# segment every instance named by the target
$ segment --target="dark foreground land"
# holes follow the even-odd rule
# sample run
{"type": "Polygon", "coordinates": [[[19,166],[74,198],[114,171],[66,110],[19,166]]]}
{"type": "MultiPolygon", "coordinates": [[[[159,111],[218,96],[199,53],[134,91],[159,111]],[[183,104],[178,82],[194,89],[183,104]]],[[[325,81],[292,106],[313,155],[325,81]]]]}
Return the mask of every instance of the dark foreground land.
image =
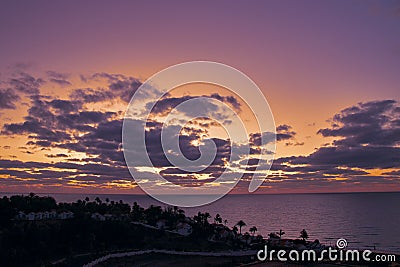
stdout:
{"type": "Polygon", "coordinates": [[[164,255],[142,255],[142,256],[122,258],[118,259],[112,259],[98,265],[96,266],[103,267],[112,266],[119,267],[123,267],[140,266],[147,267],[158,266],[162,267],[179,266],[189,266],[193,267],[210,266],[238,266],[244,263],[238,259],[227,258],[219,257],[210,257],[188,256],[164,255]]]}
{"type": "Polygon", "coordinates": [[[210,267],[248,266],[255,267],[266,267],[305,266],[312,267],[316,266],[327,267],[335,267],[346,266],[350,267],[367,266],[400,266],[400,264],[392,263],[394,264],[383,264],[379,265],[369,264],[371,265],[363,264],[320,263],[303,263],[277,262],[278,261],[271,262],[266,262],[258,263],[248,258],[213,257],[184,256],[168,255],[159,255],[144,255],[132,257],[128,257],[115,259],[111,259],[95,266],[102,267],[132,267],[136,266],[147,267],[157,266],[164,267],[180,266],[201,267],[205,266],[210,267]]]}
{"type": "Polygon", "coordinates": [[[57,203],[52,197],[41,197],[31,194],[27,196],[16,196],[0,198],[0,266],[81,266],[99,257],[112,253],[124,251],[156,249],[165,249],[175,251],[214,251],[241,250],[256,246],[262,246],[264,240],[262,236],[255,234],[255,230],[251,233],[241,233],[241,228],[235,227],[231,229],[224,224],[220,215],[216,216],[213,223],[209,213],[199,213],[192,217],[186,217],[184,211],[176,207],[165,207],[151,206],[145,209],[136,204],[130,205],[121,201],[117,202],[107,200],[103,202],[98,198],[91,200],[87,198],[71,203],[57,203]]]}
{"type": "MultiPolygon", "coordinates": [[[[57,203],[52,197],[39,197],[31,193],[29,196],[16,196],[0,198],[0,267],[15,266],[50,266],[69,267],[82,266],[94,262],[103,257],[120,253],[135,253],[127,256],[99,261],[91,266],[254,266],[304,266],[304,264],[292,264],[276,262],[256,263],[256,252],[266,246],[278,249],[284,248],[289,249],[317,247],[324,246],[317,241],[307,241],[308,236],[305,230],[301,231],[301,239],[282,239],[283,231],[277,234],[271,233],[267,239],[257,233],[257,227],[248,225],[249,232],[242,233],[242,227],[247,225],[241,220],[232,228],[228,227],[226,221],[217,213],[213,219],[209,213],[199,213],[192,217],[187,217],[184,211],[176,207],[162,207],[152,206],[145,209],[134,203],[130,205],[122,202],[102,201],[98,198],[92,201],[88,198],[71,203],[57,203]],[[136,255],[149,250],[144,255],[136,255]],[[180,255],[170,255],[176,253],[180,255]]],[[[391,264],[345,265],[308,264],[305,266],[391,266],[391,264]]]]}

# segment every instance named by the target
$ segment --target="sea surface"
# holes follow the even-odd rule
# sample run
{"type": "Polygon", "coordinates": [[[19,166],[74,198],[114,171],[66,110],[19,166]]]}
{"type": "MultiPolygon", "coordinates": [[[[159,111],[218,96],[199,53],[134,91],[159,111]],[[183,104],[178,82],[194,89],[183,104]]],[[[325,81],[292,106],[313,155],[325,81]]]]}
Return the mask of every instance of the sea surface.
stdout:
{"type": "MultiPolygon", "coordinates": [[[[298,194],[264,195],[251,194],[247,195],[228,195],[211,204],[195,208],[184,208],[186,215],[192,216],[200,212],[209,212],[212,216],[211,220],[218,213],[228,221],[227,226],[233,226],[241,219],[248,225],[241,230],[246,232],[251,226],[256,226],[259,233],[265,236],[271,232],[277,232],[281,229],[286,233],[283,238],[297,238],[303,228],[309,233],[310,240],[318,239],[326,245],[334,245],[339,238],[345,238],[348,243],[348,248],[373,249],[382,252],[391,252],[400,253],[400,193],[345,193],[341,194],[298,194]]],[[[49,195],[53,197],[59,202],[70,202],[89,197],[91,201],[98,196],[103,200],[107,198],[116,201],[122,200],[132,205],[135,201],[144,208],[153,205],[166,206],[147,195],[93,195],[87,194],[83,195],[75,194],[37,194],[41,195],[49,195]]],[[[13,195],[4,193],[0,195],[13,195]]]]}

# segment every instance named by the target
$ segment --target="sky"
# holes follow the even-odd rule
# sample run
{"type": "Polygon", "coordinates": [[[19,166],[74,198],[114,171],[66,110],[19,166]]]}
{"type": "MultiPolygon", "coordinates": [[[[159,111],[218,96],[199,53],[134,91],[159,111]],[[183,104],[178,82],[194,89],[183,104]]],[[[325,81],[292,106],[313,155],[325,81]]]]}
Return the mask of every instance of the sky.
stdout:
{"type": "MultiPolygon", "coordinates": [[[[400,5],[398,1],[334,1],[124,1],[1,1],[0,6],[0,192],[142,193],[126,168],[121,143],[122,121],[131,96],[146,79],[167,67],[188,61],[205,60],[227,64],[245,73],[258,85],[268,102],[275,117],[277,146],[271,171],[257,193],[400,191],[400,87],[400,5]]],[[[185,100],[198,97],[210,97],[226,104],[251,121],[251,111],[240,98],[219,87],[200,84],[176,89],[161,101],[154,112],[153,125],[147,129],[149,140],[156,140],[149,150],[149,156],[155,164],[155,171],[174,183],[189,186],[210,183],[224,170],[233,167],[227,165],[231,148],[224,131],[210,120],[196,120],[184,130],[181,144],[184,154],[193,159],[199,156],[198,146],[206,139],[214,140],[217,145],[217,155],[211,166],[198,175],[183,173],[166,161],[157,141],[160,136],[160,121],[170,109],[185,100]]],[[[244,176],[232,193],[246,193],[255,166],[264,166],[255,152],[244,176]]],[[[260,148],[257,139],[261,134],[254,130],[249,137],[250,146],[256,151],[260,148]]],[[[244,168],[242,159],[233,163],[244,168]]],[[[149,170],[138,168],[145,177],[149,170]]],[[[181,111],[181,116],[187,116],[188,112],[181,111]]]]}

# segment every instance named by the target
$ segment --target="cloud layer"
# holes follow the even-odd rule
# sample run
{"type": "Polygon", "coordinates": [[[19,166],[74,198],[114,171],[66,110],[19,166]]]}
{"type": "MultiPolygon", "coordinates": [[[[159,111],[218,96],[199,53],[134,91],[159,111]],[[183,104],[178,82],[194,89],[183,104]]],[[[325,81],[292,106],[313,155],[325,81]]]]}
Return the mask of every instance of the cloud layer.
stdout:
{"type": "MultiPolygon", "coordinates": [[[[80,82],[88,87],[74,86],[71,75],[48,70],[44,78],[36,78],[26,73],[17,73],[11,78],[2,81],[0,89],[0,110],[15,110],[21,103],[27,103],[26,114],[19,120],[3,122],[1,133],[3,140],[25,140],[25,145],[16,146],[20,153],[33,154],[32,161],[20,160],[7,155],[11,146],[3,147],[0,163],[0,186],[5,190],[23,187],[32,188],[36,187],[47,188],[63,187],[72,189],[81,188],[103,189],[112,188],[122,188],[131,189],[135,186],[125,165],[121,133],[124,108],[141,83],[138,79],[117,74],[99,73],[87,76],[80,75],[80,82]],[[67,97],[42,95],[42,87],[48,83],[68,89],[67,97]],[[104,109],[113,102],[119,108],[104,109]],[[91,86],[92,82],[101,82],[102,86],[91,86]]],[[[264,188],[286,189],[323,188],[333,188],[337,186],[361,184],[368,187],[377,184],[384,186],[394,185],[399,187],[400,175],[400,105],[394,100],[382,100],[362,103],[346,108],[332,117],[330,127],[318,130],[318,134],[331,140],[330,144],[318,148],[312,153],[307,155],[276,158],[269,177],[264,183],[264,188]]],[[[259,157],[261,137],[271,140],[275,139],[289,146],[304,144],[296,140],[296,133],[290,125],[284,124],[277,126],[276,133],[250,133],[249,137],[251,156],[248,165],[244,164],[244,158],[235,159],[235,165],[228,166],[232,145],[228,138],[210,136],[212,129],[219,126],[215,121],[205,118],[198,118],[183,128],[179,137],[179,145],[182,152],[189,159],[194,160],[200,157],[199,147],[207,139],[216,144],[217,152],[212,164],[200,173],[194,174],[177,169],[168,161],[161,145],[161,130],[163,125],[155,119],[146,122],[138,116],[137,122],[138,128],[146,126],[146,140],[149,157],[160,174],[171,182],[185,186],[196,186],[214,181],[220,174],[228,169],[235,176],[234,167],[244,167],[246,172],[237,190],[240,191],[246,188],[251,177],[255,172],[255,166],[260,166],[259,171],[266,171],[269,163],[259,157]]],[[[241,102],[233,96],[227,96],[214,93],[209,95],[204,94],[185,96],[165,96],[153,107],[153,115],[159,118],[184,101],[198,97],[208,97],[221,101],[240,114],[242,109],[241,102]]],[[[220,113],[223,119],[229,121],[216,107],[210,105],[205,108],[215,113],[220,113]]],[[[178,110],[182,116],[191,116],[191,110],[178,110]]],[[[147,170],[143,170],[143,175],[150,175],[147,170]]],[[[140,156],[136,165],[140,168],[140,156]]]]}

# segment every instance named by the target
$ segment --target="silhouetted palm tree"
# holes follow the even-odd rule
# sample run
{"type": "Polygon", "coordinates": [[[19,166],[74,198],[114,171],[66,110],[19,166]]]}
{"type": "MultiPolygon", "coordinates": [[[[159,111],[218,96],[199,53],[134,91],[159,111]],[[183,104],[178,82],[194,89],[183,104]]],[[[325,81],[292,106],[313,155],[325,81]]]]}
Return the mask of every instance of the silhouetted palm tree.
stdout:
{"type": "Polygon", "coordinates": [[[301,237],[304,241],[309,238],[307,231],[304,229],[300,232],[300,239],[301,237]]]}
{"type": "Polygon", "coordinates": [[[222,223],[222,216],[221,218],[220,214],[216,214],[215,218],[214,219],[214,223],[222,223]]]}
{"type": "Polygon", "coordinates": [[[211,216],[208,212],[205,212],[204,215],[204,223],[207,224],[208,224],[208,219],[212,217],[211,216]]]}
{"type": "Polygon", "coordinates": [[[256,226],[254,226],[249,229],[249,230],[252,234],[253,237],[257,231],[258,230],[256,226]]]}
{"type": "Polygon", "coordinates": [[[241,230],[243,226],[246,226],[246,224],[243,220],[239,220],[241,221],[237,221],[239,222],[235,225],[239,226],[239,232],[241,235],[241,230]]]}
{"type": "Polygon", "coordinates": [[[98,204],[101,204],[102,202],[100,198],[98,197],[96,197],[95,200],[98,204]]]}
{"type": "Polygon", "coordinates": [[[235,226],[232,228],[232,232],[233,231],[236,236],[238,231],[238,230],[237,226],[235,226]]]}
{"type": "Polygon", "coordinates": [[[276,234],[279,235],[280,240],[282,236],[282,235],[286,234],[285,233],[281,228],[278,233],[277,231],[276,234]]]}
{"type": "Polygon", "coordinates": [[[209,223],[207,219],[211,217],[209,213],[207,212],[204,213],[198,212],[198,214],[193,217],[193,220],[199,224],[203,229],[206,229],[209,223]]]}

